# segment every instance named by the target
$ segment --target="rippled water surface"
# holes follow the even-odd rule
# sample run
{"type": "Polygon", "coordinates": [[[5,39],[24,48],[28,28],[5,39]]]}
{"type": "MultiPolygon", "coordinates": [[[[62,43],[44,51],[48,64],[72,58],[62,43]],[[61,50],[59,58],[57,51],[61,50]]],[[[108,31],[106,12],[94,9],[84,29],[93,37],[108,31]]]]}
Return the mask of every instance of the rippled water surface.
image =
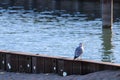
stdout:
{"type": "Polygon", "coordinates": [[[33,12],[31,11],[27,12],[23,10],[18,11],[12,10],[0,10],[0,49],[3,50],[19,51],[24,52],[28,52],[43,54],[47,54],[52,56],[73,57],[75,48],[79,45],[81,41],[84,45],[85,50],[83,56],[82,54],[82,58],[87,59],[112,62],[120,63],[120,57],[119,59],[120,53],[119,54],[120,47],[120,24],[119,22],[115,22],[112,30],[103,30],[102,27],[102,23],[101,19],[95,19],[89,20],[89,18],[87,15],[79,13],[75,13],[74,15],[68,14],[61,11],[56,13],[46,11],[44,12],[33,12]]]}

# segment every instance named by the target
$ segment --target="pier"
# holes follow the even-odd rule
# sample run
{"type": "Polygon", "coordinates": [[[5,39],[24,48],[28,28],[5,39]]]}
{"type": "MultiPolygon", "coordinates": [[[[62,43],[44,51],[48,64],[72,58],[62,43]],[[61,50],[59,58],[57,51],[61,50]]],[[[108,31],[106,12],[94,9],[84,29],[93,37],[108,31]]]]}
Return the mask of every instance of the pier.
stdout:
{"type": "Polygon", "coordinates": [[[0,70],[9,72],[13,72],[28,73],[36,73],[34,74],[43,73],[54,73],[58,74],[62,76],[73,75],[71,74],[78,75],[82,75],[98,71],[107,70],[116,70],[120,69],[120,64],[104,62],[101,62],[89,60],[80,59],[82,60],[73,60],[72,58],[58,57],[47,56],[45,55],[35,54],[19,52],[4,51],[0,51],[0,70]]]}

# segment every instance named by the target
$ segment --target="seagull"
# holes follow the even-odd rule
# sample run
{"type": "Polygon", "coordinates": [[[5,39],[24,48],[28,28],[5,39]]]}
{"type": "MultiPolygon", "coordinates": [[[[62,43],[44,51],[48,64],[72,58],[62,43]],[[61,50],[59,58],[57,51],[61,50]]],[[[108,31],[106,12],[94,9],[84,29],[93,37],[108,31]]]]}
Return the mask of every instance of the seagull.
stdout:
{"type": "Polygon", "coordinates": [[[83,45],[81,42],[79,45],[75,50],[75,52],[74,59],[79,58],[77,57],[81,56],[81,54],[82,54],[84,50],[83,45]]]}

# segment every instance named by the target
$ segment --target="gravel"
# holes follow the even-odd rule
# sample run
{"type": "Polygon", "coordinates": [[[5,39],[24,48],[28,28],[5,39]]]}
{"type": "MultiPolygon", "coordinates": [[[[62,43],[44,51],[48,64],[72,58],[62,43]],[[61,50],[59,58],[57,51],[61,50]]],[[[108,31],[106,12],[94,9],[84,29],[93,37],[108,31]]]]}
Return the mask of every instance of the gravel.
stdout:
{"type": "Polygon", "coordinates": [[[41,74],[43,73],[39,74],[34,74],[20,73],[6,72],[4,72],[0,71],[0,80],[120,80],[120,71],[118,70],[119,71],[115,71],[105,70],[107,71],[102,71],[91,73],[84,75],[71,75],[63,77],[64,76],[60,76],[56,74],[51,73],[41,74]]]}

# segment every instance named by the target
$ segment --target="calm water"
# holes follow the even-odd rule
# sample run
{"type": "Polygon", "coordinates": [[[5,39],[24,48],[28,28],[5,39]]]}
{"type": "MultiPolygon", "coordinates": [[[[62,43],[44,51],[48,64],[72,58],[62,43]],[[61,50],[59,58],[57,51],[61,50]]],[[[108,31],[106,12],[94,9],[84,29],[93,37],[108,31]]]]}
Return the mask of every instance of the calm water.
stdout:
{"type": "Polygon", "coordinates": [[[81,41],[84,45],[85,51],[83,55],[81,56],[85,59],[88,59],[100,61],[104,61],[120,63],[120,57],[119,59],[120,53],[119,54],[120,46],[120,32],[119,34],[120,28],[120,23],[116,22],[114,23],[112,31],[108,30],[102,30],[102,23],[101,19],[98,18],[90,20],[90,18],[84,14],[78,13],[73,14],[75,15],[68,14],[63,11],[59,12],[56,14],[51,11],[52,12],[46,12],[48,11],[42,12],[31,12],[33,11],[26,12],[23,10],[19,11],[11,10],[0,10],[0,49],[2,50],[19,51],[24,52],[28,52],[43,54],[51,55],[53,56],[68,57],[72,58],[74,55],[74,51],[77,46],[81,41]]]}

